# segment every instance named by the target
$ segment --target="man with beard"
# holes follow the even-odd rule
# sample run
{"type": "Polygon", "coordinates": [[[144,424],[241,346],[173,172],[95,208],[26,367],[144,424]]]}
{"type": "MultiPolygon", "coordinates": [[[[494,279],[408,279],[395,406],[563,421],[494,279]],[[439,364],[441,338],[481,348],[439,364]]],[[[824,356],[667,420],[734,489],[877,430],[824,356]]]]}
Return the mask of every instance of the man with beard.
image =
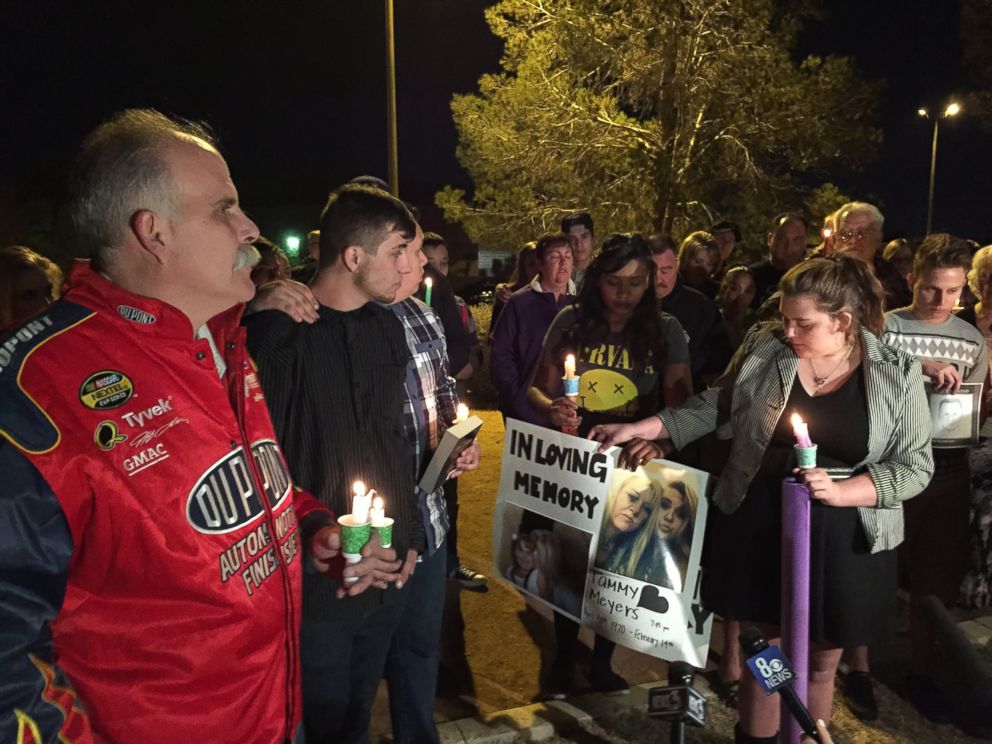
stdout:
{"type": "Polygon", "coordinates": [[[280,311],[261,311],[247,317],[248,340],[294,480],[338,514],[352,513],[352,485],[359,480],[384,496],[387,515],[395,519],[391,550],[373,545],[359,564],[345,568],[345,574],[364,566],[372,569],[373,588],[360,596],[339,598],[347,584],[316,574],[304,574],[301,640],[304,718],[308,744],[366,741],[371,711],[393,633],[399,624],[404,604],[400,592],[425,544],[404,429],[404,388],[409,352],[401,322],[387,306],[396,299],[403,278],[412,271],[411,254],[419,250],[422,235],[404,203],[379,188],[349,183],[331,194],[320,220],[320,253],[318,273],[309,287],[319,306],[315,323],[299,323],[280,311]]]}
{"type": "Polygon", "coordinates": [[[566,234],[548,234],[538,239],[536,249],[539,273],[528,286],[514,293],[501,314],[496,328],[492,331],[490,364],[492,381],[499,394],[500,409],[505,418],[513,418],[539,425],[547,425],[547,418],[530,405],[527,396],[533,375],[539,361],[545,335],[558,312],[575,302],[575,285],[571,279],[573,264],[573,242],[566,234]]]}
{"type": "Polygon", "coordinates": [[[75,264],[64,298],[0,342],[0,466],[5,481],[0,494],[0,670],[0,741],[76,742],[300,741],[298,658],[302,547],[324,567],[340,546],[331,514],[291,484],[238,324],[243,305],[254,293],[250,276],[258,230],[242,211],[228,168],[205,129],[145,109],[120,112],[89,135],[77,159],[65,209],[64,244],[93,257],[75,264]]]}

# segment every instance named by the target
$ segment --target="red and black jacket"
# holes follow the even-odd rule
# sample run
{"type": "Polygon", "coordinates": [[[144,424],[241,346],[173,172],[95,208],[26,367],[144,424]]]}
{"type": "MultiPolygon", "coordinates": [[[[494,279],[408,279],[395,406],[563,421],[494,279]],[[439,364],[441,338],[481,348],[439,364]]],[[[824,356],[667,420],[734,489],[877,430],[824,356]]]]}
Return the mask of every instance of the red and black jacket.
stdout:
{"type": "Polygon", "coordinates": [[[74,269],[65,298],[0,341],[0,670],[0,741],[136,742],[219,741],[282,742],[296,737],[300,720],[298,636],[304,528],[326,523],[329,515],[312,497],[293,488],[245,345],[239,306],[213,319],[209,326],[226,370],[221,379],[209,342],[196,339],[188,319],[174,307],[124,291],[81,263],[74,269]]]}

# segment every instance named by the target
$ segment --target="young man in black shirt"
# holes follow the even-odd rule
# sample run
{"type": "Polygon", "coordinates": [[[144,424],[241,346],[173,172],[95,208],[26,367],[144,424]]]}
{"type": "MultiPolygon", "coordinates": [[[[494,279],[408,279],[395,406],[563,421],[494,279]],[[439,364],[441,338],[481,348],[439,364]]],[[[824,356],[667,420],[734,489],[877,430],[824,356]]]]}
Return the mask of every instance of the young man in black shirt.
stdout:
{"type": "MultiPolygon", "coordinates": [[[[392,551],[373,545],[360,565],[365,573],[372,562],[373,588],[358,596],[339,597],[341,586],[337,581],[311,572],[305,573],[301,642],[304,718],[308,743],[364,741],[391,637],[400,621],[403,602],[400,591],[424,546],[424,530],[420,520],[403,426],[404,383],[409,352],[401,323],[391,310],[377,303],[393,303],[403,276],[412,270],[410,247],[422,238],[413,217],[403,203],[383,191],[361,185],[347,185],[332,194],[321,216],[319,266],[310,288],[319,304],[316,323],[299,323],[279,311],[258,312],[247,318],[249,348],[257,363],[275,427],[295,481],[340,515],[351,513],[352,483],[361,480],[384,497],[387,515],[395,519],[392,551]]],[[[357,570],[348,566],[345,576],[357,570]]]]}

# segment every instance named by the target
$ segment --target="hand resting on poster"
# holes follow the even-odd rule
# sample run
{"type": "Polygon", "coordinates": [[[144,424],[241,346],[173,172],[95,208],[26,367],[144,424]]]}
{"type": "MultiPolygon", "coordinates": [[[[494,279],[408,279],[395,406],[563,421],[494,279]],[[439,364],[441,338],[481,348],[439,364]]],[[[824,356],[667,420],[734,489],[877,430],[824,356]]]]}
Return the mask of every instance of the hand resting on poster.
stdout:
{"type": "Polygon", "coordinates": [[[598,451],[604,454],[611,446],[618,446],[637,438],[652,441],[671,439],[664,424],[658,416],[650,416],[639,421],[619,424],[603,424],[592,427],[586,438],[602,443],[598,451]]]}
{"type": "Polygon", "coordinates": [[[619,467],[632,470],[653,460],[666,457],[675,450],[670,440],[652,441],[636,437],[625,445],[618,458],[619,467]]]}
{"type": "Polygon", "coordinates": [[[931,380],[935,390],[952,394],[957,393],[963,382],[962,374],[951,364],[924,358],[920,358],[923,374],[931,380]]]}

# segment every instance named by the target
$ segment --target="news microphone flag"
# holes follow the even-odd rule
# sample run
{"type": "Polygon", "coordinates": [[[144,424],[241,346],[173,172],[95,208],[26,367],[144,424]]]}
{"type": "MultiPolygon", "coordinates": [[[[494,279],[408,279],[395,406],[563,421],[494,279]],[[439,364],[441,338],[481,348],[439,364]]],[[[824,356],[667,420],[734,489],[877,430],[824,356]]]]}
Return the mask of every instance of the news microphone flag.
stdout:
{"type": "Polygon", "coordinates": [[[809,711],[791,687],[795,674],[789,661],[779,647],[769,645],[767,641],[756,628],[751,627],[742,631],[739,638],[740,644],[747,657],[747,666],[766,694],[779,693],[783,702],[804,733],[815,742],[821,741],[816,729],[816,724],[809,711]]]}
{"type": "Polygon", "coordinates": [[[752,674],[759,683],[765,694],[769,695],[791,683],[795,676],[790,663],[779,647],[770,645],[746,661],[752,674]]]}

